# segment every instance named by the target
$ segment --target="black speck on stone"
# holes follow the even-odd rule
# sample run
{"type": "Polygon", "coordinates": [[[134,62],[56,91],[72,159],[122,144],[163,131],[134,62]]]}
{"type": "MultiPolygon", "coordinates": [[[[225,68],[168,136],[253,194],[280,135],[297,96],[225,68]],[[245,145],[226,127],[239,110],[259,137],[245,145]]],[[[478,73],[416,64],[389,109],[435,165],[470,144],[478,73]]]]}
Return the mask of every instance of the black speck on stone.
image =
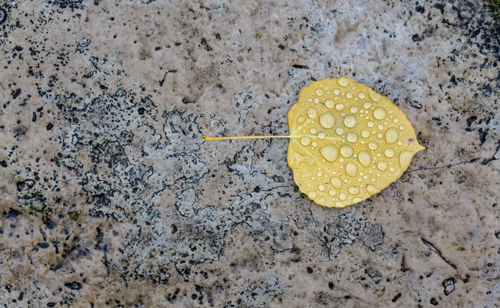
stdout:
{"type": "Polygon", "coordinates": [[[334,285],[333,282],[329,282],[328,285],[329,289],[332,290],[334,289],[334,285]]]}
{"type": "Polygon", "coordinates": [[[8,214],[7,218],[13,218],[17,217],[20,213],[19,211],[12,209],[11,208],[8,214]]]}
{"type": "Polygon", "coordinates": [[[143,115],[145,111],[145,108],[141,107],[138,109],[138,113],[141,115],[143,115]]]}
{"type": "Polygon", "coordinates": [[[414,107],[412,108],[420,109],[422,108],[422,104],[415,100],[414,100],[410,102],[410,106],[414,107]]]}
{"type": "Polygon", "coordinates": [[[454,282],[455,284],[455,279],[453,278],[448,278],[442,282],[442,284],[444,288],[444,294],[447,296],[452,293],[455,289],[454,282]]]}
{"type": "Polygon", "coordinates": [[[435,298],[431,298],[430,303],[435,306],[439,304],[438,303],[436,299],[435,298]]]}
{"type": "Polygon", "coordinates": [[[77,282],[72,282],[68,283],[65,283],[65,287],[69,288],[69,289],[78,291],[79,290],[82,288],[82,284],[77,282]]]}
{"type": "Polygon", "coordinates": [[[467,125],[467,127],[470,127],[473,122],[477,120],[477,117],[476,116],[472,116],[466,119],[467,125]]]}
{"type": "Polygon", "coordinates": [[[397,301],[401,296],[403,294],[399,293],[397,294],[396,295],[392,300],[393,303],[397,301]]]}
{"type": "Polygon", "coordinates": [[[49,307],[55,307],[55,303],[53,302],[49,302],[49,304],[48,302],[46,306],[49,307]]]}
{"type": "Polygon", "coordinates": [[[437,4],[434,4],[434,8],[439,9],[442,15],[444,12],[444,4],[439,3],[435,3],[437,4]]]}
{"type": "Polygon", "coordinates": [[[48,123],[46,127],[47,130],[51,130],[53,128],[53,124],[52,123],[48,123]]]}
{"type": "Polygon", "coordinates": [[[307,267],[306,269],[309,274],[311,274],[313,271],[314,270],[310,267],[307,267]]]}
{"type": "Polygon", "coordinates": [[[44,242],[45,243],[39,243],[38,246],[39,247],[43,249],[45,249],[49,247],[49,244],[44,242]]]}
{"type": "Polygon", "coordinates": [[[7,167],[7,162],[5,160],[1,160],[3,161],[0,161],[0,166],[5,167],[3,168],[7,167]]]}
{"type": "Polygon", "coordinates": [[[487,130],[483,130],[481,127],[478,131],[479,133],[479,137],[481,145],[485,143],[484,142],[486,141],[487,134],[488,136],[488,132],[487,130]]]}
{"type": "Polygon", "coordinates": [[[414,9],[418,12],[421,13],[421,14],[425,12],[425,8],[422,6],[418,6],[414,9]]]}
{"type": "Polygon", "coordinates": [[[0,25],[5,21],[7,16],[7,12],[1,7],[0,8],[0,25]]]}
{"type": "Polygon", "coordinates": [[[23,50],[24,49],[20,46],[15,46],[14,49],[15,51],[19,51],[18,52],[23,50]]]}
{"type": "Polygon", "coordinates": [[[418,34],[414,34],[412,37],[412,41],[417,42],[421,41],[423,39],[421,38],[420,38],[418,34]]]}
{"type": "Polygon", "coordinates": [[[12,99],[16,99],[20,94],[21,93],[21,89],[19,88],[17,89],[12,91],[11,94],[12,99]]]}
{"type": "Polygon", "coordinates": [[[197,299],[197,294],[192,294],[191,297],[193,300],[197,299]]]}
{"type": "Polygon", "coordinates": [[[48,218],[47,218],[45,222],[45,223],[49,230],[53,229],[55,225],[54,224],[52,220],[48,218]]]}
{"type": "Polygon", "coordinates": [[[191,104],[196,102],[196,100],[192,98],[185,96],[187,97],[183,97],[182,102],[185,104],[191,104]]]}

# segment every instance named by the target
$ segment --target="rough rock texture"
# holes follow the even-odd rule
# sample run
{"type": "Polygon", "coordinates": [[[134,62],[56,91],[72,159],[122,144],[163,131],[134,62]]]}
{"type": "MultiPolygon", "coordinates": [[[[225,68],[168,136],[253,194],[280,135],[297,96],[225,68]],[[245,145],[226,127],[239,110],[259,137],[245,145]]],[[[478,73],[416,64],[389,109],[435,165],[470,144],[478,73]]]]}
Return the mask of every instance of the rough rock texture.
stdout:
{"type": "Polygon", "coordinates": [[[260,1],[126,1],[0,0],[0,307],[189,307],[193,306],[234,307],[402,306],[497,307],[500,300],[500,193],[499,16],[482,1],[260,1]],[[316,79],[346,75],[388,96],[409,116],[426,151],[418,153],[408,172],[382,192],[360,204],[339,210],[319,207],[298,192],[285,159],[288,140],[205,142],[201,135],[287,134],[287,111],[297,100],[300,89],[316,79]]]}

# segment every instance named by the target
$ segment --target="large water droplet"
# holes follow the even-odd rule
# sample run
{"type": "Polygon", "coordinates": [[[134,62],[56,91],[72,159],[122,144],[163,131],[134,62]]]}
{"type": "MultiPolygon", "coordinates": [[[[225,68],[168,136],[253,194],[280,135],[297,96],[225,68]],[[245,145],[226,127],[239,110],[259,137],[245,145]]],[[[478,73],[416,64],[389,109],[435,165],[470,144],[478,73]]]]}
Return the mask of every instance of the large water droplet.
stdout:
{"type": "Polygon", "coordinates": [[[322,192],[325,191],[326,187],[324,185],[320,184],[318,187],[318,190],[322,192]]]}
{"type": "Polygon", "coordinates": [[[335,106],[336,110],[340,111],[344,109],[344,104],[338,104],[335,106]]]}
{"type": "Polygon", "coordinates": [[[378,189],[373,185],[372,184],[368,184],[366,187],[366,189],[369,193],[374,194],[378,192],[378,189]]]}
{"type": "Polygon", "coordinates": [[[336,132],[337,135],[342,135],[344,132],[345,131],[341,128],[336,128],[335,132],[336,132]]]}
{"type": "Polygon", "coordinates": [[[331,108],[335,107],[334,106],[334,101],[331,99],[327,99],[325,102],[326,107],[331,108]]]}
{"type": "Polygon", "coordinates": [[[347,145],[343,145],[340,150],[340,152],[342,156],[347,158],[352,156],[354,152],[353,148],[351,146],[347,145]]]}
{"type": "Polygon", "coordinates": [[[347,195],[345,193],[341,192],[339,195],[340,200],[344,201],[345,200],[347,199],[347,195]]]}
{"type": "Polygon", "coordinates": [[[347,115],[344,119],[344,125],[349,128],[350,128],[354,127],[357,123],[357,121],[354,115],[347,115]]]}
{"type": "Polygon", "coordinates": [[[392,128],[391,128],[386,131],[386,139],[387,143],[391,143],[389,144],[396,142],[398,137],[398,133],[396,129],[392,128]]]}
{"type": "Polygon", "coordinates": [[[383,119],[384,117],[385,119],[386,114],[386,110],[383,108],[379,107],[377,108],[373,111],[373,113],[374,117],[379,120],[383,119]]]}
{"type": "Polygon", "coordinates": [[[337,159],[338,155],[338,151],[336,147],[332,145],[326,145],[320,148],[320,153],[323,157],[323,158],[329,162],[333,162],[337,159]]]}
{"type": "Polygon", "coordinates": [[[359,192],[359,188],[358,188],[354,186],[350,186],[348,190],[350,194],[355,195],[357,195],[359,192]]]}
{"type": "Polygon", "coordinates": [[[317,116],[317,111],[316,109],[311,107],[312,108],[309,108],[307,112],[309,117],[312,118],[316,118],[317,116]]]}
{"type": "Polygon", "coordinates": [[[358,135],[354,132],[349,132],[346,136],[347,141],[353,143],[357,141],[358,139],[358,135]]]}
{"type": "Polygon", "coordinates": [[[334,91],[333,91],[335,95],[338,95],[342,92],[338,89],[334,89],[334,91]]]}
{"type": "Polygon", "coordinates": [[[358,153],[358,159],[360,162],[364,167],[368,167],[370,165],[371,161],[371,156],[368,152],[362,151],[358,153]]]}
{"type": "Polygon", "coordinates": [[[308,193],[308,197],[311,199],[315,199],[317,197],[317,193],[313,191],[308,193]]]}
{"type": "Polygon", "coordinates": [[[371,98],[376,102],[378,102],[380,99],[381,97],[382,96],[371,89],[368,90],[368,91],[371,98]]]}
{"type": "Polygon", "coordinates": [[[338,79],[339,86],[340,84],[343,88],[344,87],[348,86],[349,82],[349,80],[347,78],[343,77],[342,77],[338,79]]]}
{"type": "Polygon", "coordinates": [[[357,167],[355,163],[349,162],[346,166],[346,174],[352,177],[356,176],[357,174],[357,167]]]}
{"type": "Polygon", "coordinates": [[[361,91],[358,95],[358,97],[361,99],[363,99],[367,96],[362,92],[361,91]]]}
{"type": "Polygon", "coordinates": [[[336,191],[334,190],[329,190],[328,194],[332,197],[336,195],[336,191]]]}
{"type": "Polygon", "coordinates": [[[365,102],[363,105],[365,109],[367,109],[371,107],[372,105],[372,103],[370,102],[365,102]]]}
{"type": "Polygon", "coordinates": [[[304,137],[300,139],[300,141],[302,145],[306,146],[310,144],[311,140],[310,138],[304,137]]]}
{"type": "Polygon", "coordinates": [[[321,96],[325,93],[324,92],[321,88],[317,88],[315,91],[316,95],[321,96]]]}
{"type": "Polygon", "coordinates": [[[411,161],[413,154],[413,153],[408,151],[404,151],[400,153],[399,158],[399,162],[400,166],[402,169],[406,169],[409,165],[411,161]]]}
{"type": "Polygon", "coordinates": [[[387,163],[384,161],[380,161],[379,163],[378,161],[377,168],[381,171],[383,171],[387,169],[387,163]]]}
{"type": "Polygon", "coordinates": [[[334,126],[335,122],[335,118],[330,112],[326,112],[320,115],[320,123],[323,127],[328,129],[334,126]]]}
{"type": "Polygon", "coordinates": [[[336,177],[332,177],[330,181],[333,186],[338,189],[340,189],[342,185],[342,183],[340,179],[341,178],[336,177]]]}
{"type": "Polygon", "coordinates": [[[395,153],[394,149],[390,148],[386,148],[388,149],[385,149],[384,154],[386,157],[390,158],[394,157],[395,153]]]}
{"type": "Polygon", "coordinates": [[[364,129],[366,130],[362,130],[361,134],[363,136],[361,137],[368,138],[370,134],[368,130],[364,129]]]}
{"type": "Polygon", "coordinates": [[[375,142],[373,141],[369,143],[368,146],[370,150],[376,150],[378,148],[378,144],[375,142]]]}
{"type": "Polygon", "coordinates": [[[300,116],[297,118],[297,123],[300,124],[304,123],[305,119],[304,117],[300,116]]]}
{"type": "Polygon", "coordinates": [[[326,136],[327,135],[323,132],[319,132],[321,133],[318,133],[318,138],[320,139],[324,139],[326,136]]]}

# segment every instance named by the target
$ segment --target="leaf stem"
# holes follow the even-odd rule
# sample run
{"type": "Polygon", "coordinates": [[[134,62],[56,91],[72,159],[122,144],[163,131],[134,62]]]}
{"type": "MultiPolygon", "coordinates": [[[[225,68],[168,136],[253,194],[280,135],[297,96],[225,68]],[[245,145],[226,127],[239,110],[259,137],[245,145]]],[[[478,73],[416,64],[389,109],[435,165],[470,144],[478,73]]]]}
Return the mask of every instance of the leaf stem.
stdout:
{"type": "Polygon", "coordinates": [[[318,136],[314,135],[267,135],[259,136],[261,135],[253,136],[237,136],[219,137],[215,137],[204,135],[203,138],[208,141],[224,140],[245,139],[257,139],[278,138],[296,139],[303,138],[318,139],[333,140],[343,140],[339,137],[327,137],[319,138],[318,136]]]}
{"type": "Polygon", "coordinates": [[[258,136],[238,136],[220,137],[216,137],[208,136],[204,135],[203,137],[204,139],[209,141],[222,140],[244,139],[255,139],[274,138],[292,138],[292,136],[286,135],[278,135],[258,136]]]}

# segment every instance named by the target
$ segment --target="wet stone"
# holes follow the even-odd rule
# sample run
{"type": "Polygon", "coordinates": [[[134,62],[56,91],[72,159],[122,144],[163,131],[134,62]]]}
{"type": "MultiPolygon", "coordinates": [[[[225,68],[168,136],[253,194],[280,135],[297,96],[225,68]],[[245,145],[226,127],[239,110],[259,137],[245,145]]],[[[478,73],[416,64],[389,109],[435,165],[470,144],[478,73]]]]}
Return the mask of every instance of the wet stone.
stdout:
{"type": "Polygon", "coordinates": [[[257,8],[243,1],[209,1],[195,5],[187,1],[94,1],[72,0],[21,1],[0,1],[0,265],[0,307],[384,307],[393,302],[400,307],[460,307],[471,303],[491,307],[498,302],[498,214],[499,142],[498,17],[489,1],[414,2],[380,1],[343,2],[333,7],[308,1],[262,2],[257,8]],[[269,139],[208,142],[202,136],[289,134],[289,128],[298,127],[298,139],[269,139]],[[308,93],[307,107],[288,121],[287,115],[302,93],[308,93]],[[302,165],[307,172],[296,176],[286,160],[290,145],[298,150],[290,162],[302,165]],[[332,81],[303,90],[315,80],[346,77],[332,81]],[[403,176],[387,187],[386,179],[407,168],[403,176]],[[317,206],[309,197],[330,202],[331,208],[317,206]],[[386,102],[393,101],[405,114],[387,108],[386,102]],[[321,122],[321,115],[328,111],[335,119],[321,122]],[[322,150],[327,144],[336,148],[336,154],[322,150]],[[427,148],[414,156],[420,142],[427,148]],[[386,149],[394,149],[394,156],[386,157],[386,149]],[[355,116],[356,125],[349,124],[349,116],[355,116]],[[354,80],[367,86],[358,89],[354,80]]]}

